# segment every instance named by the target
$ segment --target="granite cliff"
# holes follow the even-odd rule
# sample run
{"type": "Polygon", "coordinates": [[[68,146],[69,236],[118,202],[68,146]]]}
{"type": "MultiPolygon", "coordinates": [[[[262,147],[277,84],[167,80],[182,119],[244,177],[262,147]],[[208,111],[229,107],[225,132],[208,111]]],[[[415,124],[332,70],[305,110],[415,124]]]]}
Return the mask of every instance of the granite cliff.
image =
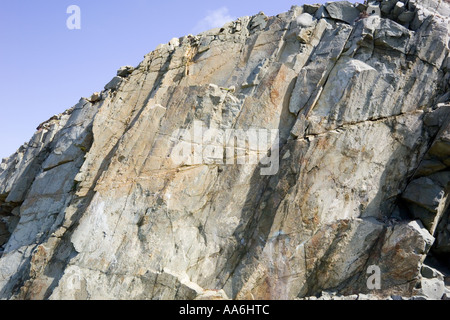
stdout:
{"type": "Polygon", "coordinates": [[[293,6],[290,11],[270,18],[263,13],[231,22],[220,28],[170,41],[147,55],[137,67],[122,67],[102,91],[82,99],[73,107],[41,124],[29,142],[0,164],[0,299],[292,299],[310,297],[388,298],[449,299],[450,235],[450,61],[449,54],[450,4],[448,0],[405,1],[387,0],[358,4],[343,1],[317,5],[293,6]],[[252,133],[266,130],[278,133],[255,149],[247,148],[252,133]],[[225,154],[222,143],[240,138],[227,135],[228,131],[245,135],[243,148],[225,154]],[[173,151],[182,144],[195,154],[181,159],[173,151]],[[208,140],[192,141],[191,136],[215,128],[208,140]],[[379,288],[368,285],[372,272],[379,271],[379,288]]]}

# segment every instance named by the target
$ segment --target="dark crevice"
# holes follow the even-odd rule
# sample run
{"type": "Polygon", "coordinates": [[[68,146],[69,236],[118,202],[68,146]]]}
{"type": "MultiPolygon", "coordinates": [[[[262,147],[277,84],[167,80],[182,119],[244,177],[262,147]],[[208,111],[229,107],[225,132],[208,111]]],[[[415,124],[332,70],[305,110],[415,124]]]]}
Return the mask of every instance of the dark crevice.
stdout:
{"type": "Polygon", "coordinates": [[[443,215],[439,222],[434,235],[435,241],[429,253],[425,262],[427,264],[444,274],[444,275],[447,280],[447,285],[450,286],[450,220],[450,206],[443,215]]]}
{"type": "Polygon", "coordinates": [[[53,166],[43,169],[43,172],[46,172],[58,167],[68,163],[74,162],[74,160],[65,160],[67,161],[63,161],[53,166]]]}
{"type": "Polygon", "coordinates": [[[9,240],[10,237],[18,222],[19,218],[13,214],[14,209],[20,207],[21,203],[7,202],[6,201],[9,193],[0,195],[0,259],[4,252],[5,246],[9,240]]]}

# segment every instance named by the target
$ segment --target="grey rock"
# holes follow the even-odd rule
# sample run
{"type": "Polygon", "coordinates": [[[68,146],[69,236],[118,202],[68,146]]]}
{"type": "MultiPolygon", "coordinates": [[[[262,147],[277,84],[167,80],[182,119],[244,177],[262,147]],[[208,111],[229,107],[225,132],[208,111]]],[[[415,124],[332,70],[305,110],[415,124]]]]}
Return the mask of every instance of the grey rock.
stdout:
{"type": "Polygon", "coordinates": [[[434,156],[438,159],[445,161],[446,159],[450,157],[450,144],[449,133],[450,131],[447,130],[441,134],[436,140],[432,146],[429,151],[430,155],[434,156]]]}
{"type": "MultiPolygon", "coordinates": [[[[436,232],[436,241],[434,249],[435,252],[440,253],[450,253],[450,232],[448,224],[446,229],[444,229],[444,224],[442,224],[441,227],[439,225],[436,232]]],[[[447,215],[447,220],[448,218],[448,213],[447,215]]]]}
{"type": "Polygon", "coordinates": [[[109,90],[116,91],[122,83],[123,79],[122,77],[117,76],[113,78],[109,83],[105,85],[105,90],[109,90]]]}
{"type": "Polygon", "coordinates": [[[124,66],[120,68],[119,68],[117,72],[117,76],[123,77],[127,77],[133,72],[135,68],[131,66],[124,66]]]}
{"type": "Polygon", "coordinates": [[[353,4],[347,1],[339,1],[335,2],[330,2],[325,5],[327,11],[330,17],[337,20],[343,21],[349,24],[353,24],[360,14],[360,11],[353,6],[353,4]]]}
{"type": "Polygon", "coordinates": [[[450,16],[450,4],[447,3],[449,2],[437,0],[410,0],[408,4],[411,8],[411,9],[415,8],[416,9],[423,9],[432,13],[437,13],[445,17],[446,17],[450,16]]]}
{"type": "Polygon", "coordinates": [[[297,79],[294,90],[291,97],[289,107],[291,112],[295,114],[309,106],[309,110],[313,107],[314,101],[317,101],[318,93],[328,77],[336,62],[340,56],[351,32],[351,28],[346,25],[340,25],[336,30],[327,30],[323,37],[323,41],[321,41],[310,60],[309,64],[302,69],[297,79]]]}
{"type": "Polygon", "coordinates": [[[310,27],[315,24],[314,23],[313,17],[312,15],[307,13],[304,13],[300,15],[296,20],[297,25],[305,28],[310,27]]]}
{"type": "Polygon", "coordinates": [[[381,300],[376,295],[370,294],[360,294],[359,293],[357,301],[358,300],[381,300]]]}
{"type": "Polygon", "coordinates": [[[305,13],[310,13],[308,14],[314,15],[321,6],[320,4],[304,4],[303,7],[305,13]]]}
{"type": "Polygon", "coordinates": [[[433,235],[448,205],[447,196],[449,189],[448,182],[449,176],[447,172],[438,172],[426,177],[419,178],[411,182],[402,196],[404,200],[406,200],[411,213],[416,218],[420,219],[433,235]]]}
{"type": "Polygon", "coordinates": [[[413,21],[414,17],[415,17],[416,13],[412,11],[404,11],[398,15],[398,20],[403,23],[408,23],[412,21],[413,21]]]}
{"type": "MultiPolygon", "coordinates": [[[[440,97],[437,101],[437,103],[441,103],[450,102],[450,91],[448,92],[447,92],[440,97]]],[[[448,75],[450,80],[450,73],[448,75]]]]}
{"type": "Polygon", "coordinates": [[[438,207],[440,203],[443,199],[445,193],[441,186],[440,186],[430,179],[425,177],[413,181],[409,184],[407,189],[403,195],[404,199],[415,203],[419,205],[432,212],[436,212],[438,207]]]}
{"type": "Polygon", "coordinates": [[[431,279],[436,278],[439,280],[444,281],[444,276],[442,273],[435,269],[425,264],[422,266],[421,273],[424,278],[431,279]]]}
{"type": "Polygon", "coordinates": [[[403,222],[399,223],[388,229],[384,236],[383,245],[381,249],[380,257],[372,257],[373,261],[369,261],[369,265],[378,265],[382,273],[382,286],[392,286],[399,283],[400,278],[412,282],[418,277],[425,256],[429,251],[434,242],[434,238],[424,227],[420,220],[407,223],[403,222]],[[410,250],[414,248],[414,253],[410,250]]]}
{"type": "Polygon", "coordinates": [[[264,29],[267,24],[268,17],[263,13],[261,11],[258,15],[254,16],[250,23],[250,29],[253,30],[258,28],[260,29],[264,29]]]}
{"type": "Polygon", "coordinates": [[[368,5],[361,3],[355,3],[355,8],[359,10],[361,12],[366,12],[368,8],[368,5]]]}
{"type": "Polygon", "coordinates": [[[445,292],[445,285],[443,281],[435,278],[433,279],[422,279],[421,281],[421,285],[420,294],[426,296],[428,300],[441,300],[445,292]]]}
{"type": "Polygon", "coordinates": [[[447,166],[438,160],[432,159],[430,160],[424,160],[421,164],[416,173],[416,176],[427,176],[445,169],[447,168],[447,166]]]}
{"type": "Polygon", "coordinates": [[[381,15],[381,10],[379,2],[375,1],[370,1],[372,2],[369,2],[367,7],[366,12],[368,15],[372,15],[380,17],[381,15]]]}
{"type": "Polygon", "coordinates": [[[314,16],[316,19],[329,18],[331,17],[326,9],[325,5],[321,5],[317,11],[316,11],[314,16]]]}
{"type": "Polygon", "coordinates": [[[410,53],[416,55],[420,58],[432,64],[438,68],[441,68],[445,58],[448,53],[448,43],[449,39],[448,28],[445,24],[440,22],[432,16],[433,18],[427,17],[415,33],[415,36],[410,45],[410,53]]]}
{"type": "Polygon", "coordinates": [[[403,2],[399,1],[395,4],[395,5],[392,11],[392,14],[396,17],[397,17],[405,11],[405,4],[403,2]]]}
{"type": "Polygon", "coordinates": [[[90,102],[94,103],[100,101],[102,98],[102,94],[98,92],[94,92],[96,93],[93,93],[89,99],[90,102]]]}
{"type": "Polygon", "coordinates": [[[411,31],[397,23],[391,20],[383,19],[380,24],[380,29],[375,31],[374,39],[376,45],[383,46],[387,47],[391,49],[397,50],[403,53],[407,53],[409,47],[409,43],[412,36],[411,31]]]}
{"type": "Polygon", "coordinates": [[[381,10],[384,14],[388,14],[394,9],[396,4],[399,1],[395,0],[384,0],[386,1],[382,1],[381,6],[381,10]]]}
{"type": "Polygon", "coordinates": [[[294,138],[303,137],[306,131],[306,129],[307,125],[305,116],[302,114],[301,114],[294,125],[291,131],[291,134],[294,138]]]}
{"type": "MultiPolygon", "coordinates": [[[[450,112],[450,104],[443,104],[439,105],[438,103],[436,111],[428,114],[424,117],[424,122],[425,126],[442,128],[442,127],[446,121],[450,112]]],[[[442,156],[445,158],[438,158],[443,162],[446,158],[446,153],[444,148],[444,153],[442,156]]],[[[440,141],[441,140],[438,136],[434,143],[436,143],[440,141]]],[[[444,131],[442,131],[442,132],[442,137],[446,136],[444,131]]],[[[438,154],[440,153],[437,149],[438,154]]]]}

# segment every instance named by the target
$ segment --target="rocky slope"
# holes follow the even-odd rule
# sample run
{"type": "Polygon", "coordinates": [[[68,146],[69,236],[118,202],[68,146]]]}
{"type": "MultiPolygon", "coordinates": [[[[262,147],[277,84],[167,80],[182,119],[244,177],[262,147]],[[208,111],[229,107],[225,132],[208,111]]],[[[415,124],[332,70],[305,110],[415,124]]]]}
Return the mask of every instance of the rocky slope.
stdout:
{"type": "Polygon", "coordinates": [[[388,0],[354,5],[346,1],[298,7],[272,18],[261,13],[197,35],[175,39],[151,52],[137,68],[123,67],[102,92],[80,100],[74,107],[40,125],[32,139],[9,158],[3,160],[0,169],[0,297],[6,299],[294,299],[326,294],[352,298],[401,296],[437,299],[448,297],[450,257],[449,185],[450,169],[450,61],[449,54],[450,6],[447,0],[407,1],[388,0]],[[230,154],[220,153],[199,161],[176,161],[173,152],[180,141],[189,142],[188,136],[200,122],[207,128],[248,132],[252,129],[279,129],[279,143],[265,144],[260,163],[249,161],[255,150],[230,154]],[[380,268],[381,289],[370,289],[367,284],[369,266],[380,268]]]}

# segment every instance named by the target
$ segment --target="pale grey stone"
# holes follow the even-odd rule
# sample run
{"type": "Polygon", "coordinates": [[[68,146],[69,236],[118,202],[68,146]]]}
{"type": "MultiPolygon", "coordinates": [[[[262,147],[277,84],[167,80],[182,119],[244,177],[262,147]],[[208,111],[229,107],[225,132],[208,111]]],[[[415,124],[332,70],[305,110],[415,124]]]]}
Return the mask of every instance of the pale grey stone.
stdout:
{"type": "Polygon", "coordinates": [[[407,189],[403,195],[404,199],[412,202],[417,204],[422,207],[432,212],[436,212],[438,206],[443,199],[445,193],[442,187],[437,184],[432,180],[426,177],[424,177],[413,181],[409,184],[407,189]]]}
{"type": "MultiPolygon", "coordinates": [[[[123,77],[127,77],[133,72],[135,68],[131,66],[124,66],[120,68],[119,68],[117,72],[117,76],[123,77]]],[[[175,41],[178,41],[178,39],[176,39],[169,42],[169,45],[176,45],[175,41]]]]}
{"type": "Polygon", "coordinates": [[[327,11],[331,18],[338,20],[343,21],[349,24],[353,24],[360,14],[360,11],[353,6],[353,4],[347,1],[338,1],[334,2],[330,2],[325,5],[327,11]]]}
{"type": "Polygon", "coordinates": [[[264,13],[260,12],[258,15],[254,16],[250,23],[250,29],[252,30],[257,28],[262,29],[264,29],[267,24],[267,20],[268,18],[264,13]]]}
{"type": "Polygon", "coordinates": [[[94,103],[100,101],[102,98],[102,94],[98,92],[94,92],[96,93],[93,93],[89,99],[90,102],[94,103]]]}
{"type": "Polygon", "coordinates": [[[379,2],[375,1],[370,1],[368,5],[366,11],[366,12],[368,15],[372,15],[380,17],[381,15],[381,11],[379,2]]]}
{"type": "Polygon", "coordinates": [[[426,296],[428,300],[441,300],[445,292],[445,285],[443,281],[439,279],[434,278],[432,279],[422,279],[421,282],[421,286],[420,293],[425,296],[426,296]]]}
{"type": "Polygon", "coordinates": [[[325,5],[321,5],[316,11],[314,16],[316,19],[329,18],[331,17],[326,9],[325,5]]]}
{"type": "Polygon", "coordinates": [[[313,16],[307,13],[302,13],[296,20],[296,22],[298,26],[303,27],[305,28],[310,27],[314,24],[313,16]]]}

